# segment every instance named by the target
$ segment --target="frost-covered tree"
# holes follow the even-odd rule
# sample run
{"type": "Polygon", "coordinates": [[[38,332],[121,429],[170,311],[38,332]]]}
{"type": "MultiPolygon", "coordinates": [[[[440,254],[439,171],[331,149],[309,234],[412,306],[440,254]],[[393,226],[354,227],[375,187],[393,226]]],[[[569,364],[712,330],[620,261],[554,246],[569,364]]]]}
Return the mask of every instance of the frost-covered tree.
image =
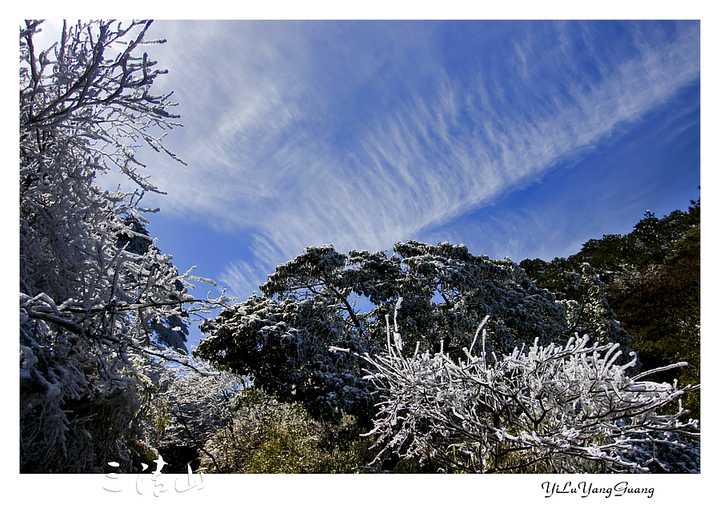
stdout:
{"type": "MultiPolygon", "coordinates": [[[[635,359],[620,361],[622,353],[618,344],[593,343],[588,336],[570,338],[565,345],[540,346],[537,341],[504,354],[491,353],[485,345],[487,317],[461,359],[454,359],[444,352],[415,351],[409,355],[396,323],[388,328],[387,349],[380,355],[363,357],[370,366],[368,377],[379,390],[381,400],[374,427],[367,435],[378,436],[381,446],[376,462],[387,452],[395,452],[406,458],[417,458],[445,472],[700,472],[698,421],[681,421],[685,412],[680,403],[677,411],[661,414],[660,409],[699,387],[644,381],[653,371],[630,376],[635,359]]],[[[662,370],[686,365],[680,362],[662,370]]],[[[333,349],[340,354],[348,350],[333,349]]]]}
{"type": "Polygon", "coordinates": [[[520,267],[509,259],[492,260],[486,255],[480,256],[472,255],[464,245],[453,245],[446,242],[434,246],[413,241],[395,245],[394,251],[401,259],[402,275],[391,303],[384,304],[374,320],[375,334],[381,343],[384,339],[385,316],[392,314],[398,298],[404,301],[397,314],[398,326],[408,342],[420,342],[422,346],[442,347],[451,354],[461,354],[462,347],[473,337],[478,321],[488,314],[492,316],[488,328],[488,346],[500,352],[509,351],[518,343],[539,337],[542,344],[547,344],[570,331],[564,305],[547,290],[537,288],[520,267]]]}
{"type": "MultiPolygon", "coordinates": [[[[263,296],[256,295],[205,323],[202,329],[210,335],[199,344],[196,354],[217,367],[252,377],[255,383],[283,402],[302,401],[313,417],[338,420],[343,411],[356,415],[368,424],[375,411],[371,385],[363,379],[357,356],[374,354],[382,348],[385,337],[385,316],[392,314],[397,300],[403,298],[404,302],[397,315],[398,325],[407,341],[437,350],[440,346],[453,357],[462,357],[462,347],[473,338],[478,320],[490,313],[486,346],[498,353],[509,353],[515,346],[539,337],[542,346],[568,339],[576,330],[576,305],[558,299],[547,290],[537,288],[520,267],[509,259],[491,260],[486,256],[474,256],[465,246],[442,243],[434,246],[414,241],[397,243],[391,256],[384,252],[350,251],[347,255],[339,253],[330,245],[307,248],[303,254],[277,268],[260,288],[263,296]],[[337,355],[327,352],[332,346],[350,349],[356,354],[337,355]]],[[[593,311],[585,310],[599,324],[588,333],[618,326],[603,304],[605,294],[599,283],[595,288],[593,311]]]]}
{"type": "Polygon", "coordinates": [[[145,223],[139,203],[145,192],[160,192],[139,172],[134,150],[142,143],[179,161],[162,143],[162,132],[178,125],[168,95],[151,94],[152,82],[162,72],[141,48],[158,41],[145,40],[151,22],[98,22],[64,24],[59,41],[44,50],[36,48],[36,36],[42,26],[40,21],[27,21],[20,29],[19,191],[20,225],[20,425],[21,472],[76,472],[101,471],[108,461],[119,461],[126,469],[130,462],[125,446],[133,440],[133,419],[139,409],[143,386],[151,384],[136,367],[137,360],[150,357],[182,360],[182,334],[189,316],[223,300],[195,301],[186,291],[197,278],[188,273],[180,274],[147,233],[127,223],[130,219],[145,223]],[[95,177],[113,169],[136,183],[135,192],[104,191],[95,185],[95,177]]]}
{"type": "Polygon", "coordinates": [[[302,402],[312,417],[339,422],[344,411],[366,420],[373,407],[372,386],[363,380],[359,361],[353,356],[340,356],[329,353],[329,347],[339,344],[360,353],[368,351],[369,342],[347,329],[348,323],[339,316],[336,304],[323,297],[316,297],[300,300],[289,298],[278,300],[255,296],[222,312],[215,320],[204,322],[201,329],[211,334],[203,340],[196,351],[196,355],[208,361],[215,367],[251,377],[254,385],[268,392],[283,402],[302,402]]]}
{"type": "MultiPolygon", "coordinates": [[[[189,331],[187,320],[188,315],[187,311],[182,311],[164,315],[159,313],[148,319],[148,327],[154,336],[156,343],[168,348],[181,355],[188,355],[186,344],[189,331]]],[[[152,241],[145,225],[135,217],[129,216],[123,221],[132,232],[119,234],[117,246],[143,258],[155,245],[152,241]]],[[[177,291],[171,298],[179,299],[185,287],[179,278],[172,282],[177,291]]]]}

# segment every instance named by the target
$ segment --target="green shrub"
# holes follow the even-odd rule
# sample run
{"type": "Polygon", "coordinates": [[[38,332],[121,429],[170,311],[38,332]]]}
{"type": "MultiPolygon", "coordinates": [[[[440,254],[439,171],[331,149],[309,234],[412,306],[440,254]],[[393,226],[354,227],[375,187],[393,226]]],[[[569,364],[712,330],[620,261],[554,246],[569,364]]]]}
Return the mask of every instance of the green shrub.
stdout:
{"type": "Polygon", "coordinates": [[[217,466],[204,454],[200,464],[209,472],[218,472],[218,466],[223,472],[248,473],[346,473],[357,472],[373,458],[368,449],[373,441],[361,437],[354,417],[345,415],[339,424],[322,423],[310,417],[300,403],[280,403],[258,389],[246,389],[238,398],[235,408],[235,417],[232,424],[220,430],[206,443],[205,448],[215,459],[217,466]]]}

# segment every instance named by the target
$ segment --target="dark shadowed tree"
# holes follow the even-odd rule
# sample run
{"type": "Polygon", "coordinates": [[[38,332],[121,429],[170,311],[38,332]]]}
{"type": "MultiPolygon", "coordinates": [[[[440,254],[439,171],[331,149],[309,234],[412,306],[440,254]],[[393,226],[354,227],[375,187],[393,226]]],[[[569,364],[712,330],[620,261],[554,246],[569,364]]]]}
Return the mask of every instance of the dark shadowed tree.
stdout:
{"type": "MultiPolygon", "coordinates": [[[[396,302],[402,297],[403,303],[394,317],[408,347],[405,353],[410,355],[416,345],[422,350],[444,351],[456,358],[472,339],[480,321],[490,314],[486,343],[488,348],[504,354],[523,342],[533,342],[537,338],[542,346],[567,338],[576,331],[577,307],[567,300],[560,300],[547,290],[536,287],[522,268],[508,259],[496,260],[471,254],[465,246],[442,243],[434,246],[413,241],[396,244],[392,256],[384,252],[352,251],[345,256],[330,246],[310,247],[301,255],[277,268],[260,288],[264,296],[255,295],[207,322],[201,328],[210,335],[199,344],[196,354],[219,368],[251,376],[255,384],[283,402],[302,402],[313,417],[338,420],[343,412],[354,414],[366,425],[374,414],[376,398],[362,371],[372,366],[358,361],[358,356],[376,354],[387,336],[387,317],[393,315],[396,302]],[[341,355],[329,353],[330,347],[339,347],[354,352],[341,355]]],[[[613,315],[604,308],[605,294],[597,284],[592,284],[594,302],[586,309],[587,319],[596,326],[587,332],[601,332],[615,324],[607,320],[613,315]]]]}

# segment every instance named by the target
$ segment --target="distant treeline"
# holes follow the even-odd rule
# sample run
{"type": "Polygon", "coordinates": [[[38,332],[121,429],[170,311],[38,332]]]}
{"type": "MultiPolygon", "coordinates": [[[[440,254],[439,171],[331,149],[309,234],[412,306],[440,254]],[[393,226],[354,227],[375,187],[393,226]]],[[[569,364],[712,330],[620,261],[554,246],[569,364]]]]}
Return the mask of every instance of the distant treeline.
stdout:
{"type": "MultiPolygon", "coordinates": [[[[700,200],[692,201],[687,211],[676,210],[661,219],[648,211],[628,235],[606,235],[601,239],[591,239],[584,244],[580,252],[566,258],[556,258],[549,262],[538,259],[526,259],[519,264],[539,287],[548,289],[563,298],[573,299],[582,305],[584,301],[584,287],[577,279],[584,263],[595,269],[605,286],[608,302],[621,325],[630,335],[632,349],[638,353],[642,369],[646,370],[681,361],[689,362],[689,366],[679,372],[675,370],[656,375],[652,380],[670,382],[677,378],[680,385],[700,383],[700,200]]],[[[699,390],[687,395],[684,405],[697,420],[700,416],[699,390]]]]}

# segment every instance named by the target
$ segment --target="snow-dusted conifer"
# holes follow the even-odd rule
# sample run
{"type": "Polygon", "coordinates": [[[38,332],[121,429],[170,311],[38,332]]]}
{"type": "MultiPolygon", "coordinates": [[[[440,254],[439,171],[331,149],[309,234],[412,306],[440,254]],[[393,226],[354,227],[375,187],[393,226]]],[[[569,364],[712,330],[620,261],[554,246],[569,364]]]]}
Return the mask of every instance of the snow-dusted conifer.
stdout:
{"type": "MultiPolygon", "coordinates": [[[[538,337],[542,346],[568,339],[573,333],[575,320],[568,317],[570,306],[557,299],[550,291],[536,287],[522,268],[509,259],[495,260],[471,254],[465,246],[445,242],[433,245],[409,241],[396,244],[392,256],[384,252],[350,251],[347,255],[339,253],[330,245],[307,248],[304,253],[277,268],[260,288],[264,297],[255,296],[220,314],[218,318],[205,324],[204,330],[210,334],[198,347],[197,354],[217,367],[253,377],[256,384],[283,401],[302,401],[312,416],[337,418],[341,411],[349,411],[368,423],[374,412],[372,389],[362,378],[361,364],[348,354],[343,361],[328,354],[328,347],[347,348],[360,355],[379,352],[385,339],[385,316],[392,315],[397,299],[403,298],[403,304],[395,315],[399,332],[411,346],[401,352],[408,356],[417,342],[421,352],[436,350],[441,343],[446,354],[455,359],[463,357],[462,347],[472,340],[478,321],[489,314],[485,347],[499,354],[511,352],[515,346],[538,337]]],[[[592,312],[600,330],[613,313],[599,310],[592,312]]],[[[604,302],[604,292],[598,289],[596,298],[599,304],[604,302]]]]}

